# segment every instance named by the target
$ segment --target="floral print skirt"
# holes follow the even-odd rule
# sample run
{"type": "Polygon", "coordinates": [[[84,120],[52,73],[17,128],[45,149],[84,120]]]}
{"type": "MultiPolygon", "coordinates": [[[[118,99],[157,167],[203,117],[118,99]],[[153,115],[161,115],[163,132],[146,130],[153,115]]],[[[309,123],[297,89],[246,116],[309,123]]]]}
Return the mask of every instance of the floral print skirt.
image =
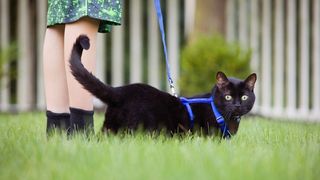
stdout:
{"type": "Polygon", "coordinates": [[[83,17],[89,17],[100,20],[99,32],[110,32],[112,25],[120,25],[121,21],[122,8],[120,0],[48,0],[47,26],[49,27],[54,25],[61,24],[71,23],[76,21],[83,17]]]}

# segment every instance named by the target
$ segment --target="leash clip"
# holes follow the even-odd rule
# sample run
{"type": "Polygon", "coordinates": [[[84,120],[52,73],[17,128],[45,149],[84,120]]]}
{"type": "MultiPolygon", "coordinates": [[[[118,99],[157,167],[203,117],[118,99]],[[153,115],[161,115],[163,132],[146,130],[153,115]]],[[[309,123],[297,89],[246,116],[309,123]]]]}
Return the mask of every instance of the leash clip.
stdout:
{"type": "Polygon", "coordinates": [[[173,96],[178,97],[178,95],[176,93],[175,88],[173,82],[173,81],[170,77],[169,80],[169,86],[171,90],[173,96]]]}
{"type": "Polygon", "coordinates": [[[178,95],[176,94],[174,85],[170,84],[170,88],[173,95],[173,96],[178,97],[178,95]]]}

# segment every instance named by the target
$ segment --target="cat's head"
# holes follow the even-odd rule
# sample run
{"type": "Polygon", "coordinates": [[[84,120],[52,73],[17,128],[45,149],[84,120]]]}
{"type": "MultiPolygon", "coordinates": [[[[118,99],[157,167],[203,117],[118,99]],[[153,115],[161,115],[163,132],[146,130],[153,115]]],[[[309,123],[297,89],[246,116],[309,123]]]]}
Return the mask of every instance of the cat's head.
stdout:
{"type": "Polygon", "coordinates": [[[229,78],[222,72],[218,72],[216,76],[216,81],[217,79],[216,85],[213,90],[213,95],[215,100],[215,104],[221,112],[220,112],[224,117],[231,133],[234,134],[238,131],[239,122],[233,117],[237,116],[241,116],[248,113],[252,108],[254,104],[255,100],[254,87],[257,77],[255,73],[250,74],[245,80],[242,80],[234,78],[229,78]]]}

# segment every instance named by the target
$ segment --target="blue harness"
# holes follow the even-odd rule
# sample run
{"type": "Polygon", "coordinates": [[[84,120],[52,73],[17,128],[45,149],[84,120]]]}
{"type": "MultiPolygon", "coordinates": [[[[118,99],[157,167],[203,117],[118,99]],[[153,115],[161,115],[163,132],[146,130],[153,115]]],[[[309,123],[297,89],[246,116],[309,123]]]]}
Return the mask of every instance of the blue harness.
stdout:
{"type": "Polygon", "coordinates": [[[184,97],[180,97],[181,102],[183,103],[186,108],[188,112],[191,126],[192,129],[194,125],[194,118],[195,118],[191,107],[190,104],[200,103],[205,104],[209,104],[211,107],[213,113],[221,131],[222,135],[222,137],[226,138],[230,138],[231,136],[227,126],[223,117],[219,112],[215,106],[213,97],[207,98],[191,98],[189,99],[184,97]]]}
{"type": "MultiPolygon", "coordinates": [[[[222,134],[222,137],[226,138],[230,138],[231,136],[227,126],[223,117],[218,111],[214,104],[213,98],[212,97],[208,98],[194,98],[190,99],[182,97],[180,97],[180,100],[184,105],[187,109],[189,115],[191,127],[192,128],[194,124],[194,116],[190,104],[197,103],[210,104],[214,115],[219,126],[222,134]]],[[[165,33],[163,19],[161,8],[160,0],[154,0],[154,3],[157,14],[159,26],[161,34],[164,53],[166,62],[167,76],[170,87],[171,90],[173,95],[177,97],[174,86],[173,81],[171,77],[170,68],[168,58],[167,50],[166,46],[165,33]]]]}

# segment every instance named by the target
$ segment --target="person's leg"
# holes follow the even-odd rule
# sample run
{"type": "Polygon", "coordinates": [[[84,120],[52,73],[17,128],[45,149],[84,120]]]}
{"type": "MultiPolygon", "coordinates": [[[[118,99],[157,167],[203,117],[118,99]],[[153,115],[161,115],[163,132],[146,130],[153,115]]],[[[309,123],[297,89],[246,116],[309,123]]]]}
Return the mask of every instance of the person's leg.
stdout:
{"type": "Polygon", "coordinates": [[[45,38],[43,50],[43,60],[44,78],[45,94],[47,113],[47,132],[48,132],[56,128],[61,129],[66,129],[70,126],[69,109],[69,104],[67,84],[67,80],[65,71],[64,54],[64,25],[58,25],[51,27],[46,30],[45,38]]]}
{"type": "Polygon", "coordinates": [[[66,65],[66,70],[68,86],[69,94],[69,101],[71,121],[75,129],[87,131],[86,129],[87,127],[89,132],[93,130],[93,98],[91,94],[87,91],[78,83],[70,72],[69,64],[69,60],[71,52],[72,47],[76,40],[79,35],[84,34],[88,36],[90,40],[90,49],[83,51],[82,58],[82,62],[89,71],[94,73],[95,69],[96,51],[96,38],[98,30],[99,25],[99,21],[89,18],[83,18],[73,23],[65,25],[64,53],[64,57],[66,65]]]}

